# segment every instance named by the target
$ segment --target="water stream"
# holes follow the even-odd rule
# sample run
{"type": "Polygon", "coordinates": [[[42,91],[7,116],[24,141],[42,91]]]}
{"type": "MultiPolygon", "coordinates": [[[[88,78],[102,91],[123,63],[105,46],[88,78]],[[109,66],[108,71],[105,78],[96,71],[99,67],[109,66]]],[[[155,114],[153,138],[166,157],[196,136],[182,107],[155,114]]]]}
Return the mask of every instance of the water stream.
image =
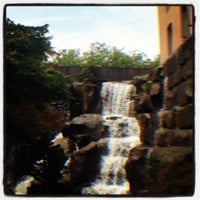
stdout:
{"type": "MultiPolygon", "coordinates": [[[[110,82],[106,82],[102,84],[101,95],[103,106],[102,114],[103,120],[104,125],[109,127],[109,132],[108,137],[102,139],[107,141],[107,150],[101,158],[100,168],[101,166],[100,172],[93,183],[88,187],[82,188],[82,194],[97,195],[124,195],[129,194],[129,184],[126,179],[126,175],[125,171],[124,166],[127,160],[129,152],[133,147],[140,143],[138,135],[139,133],[139,126],[136,119],[132,117],[128,117],[129,109],[131,98],[134,94],[135,90],[134,86],[128,83],[110,82]]],[[[27,194],[27,187],[30,186],[32,181],[34,181],[34,177],[30,175],[25,175],[20,179],[16,185],[15,190],[15,194],[19,194],[23,195],[27,194]]],[[[42,167],[45,160],[37,160],[34,165],[34,169],[39,173],[44,170],[42,167]]],[[[61,133],[54,137],[51,142],[63,137],[61,133]]],[[[67,166],[69,162],[65,162],[65,166],[67,166]]]]}
{"type": "Polygon", "coordinates": [[[138,135],[139,133],[139,127],[136,119],[132,117],[128,117],[127,115],[131,98],[135,91],[133,85],[126,83],[106,82],[102,84],[101,96],[103,103],[103,108],[102,113],[104,121],[104,125],[107,125],[109,128],[109,136],[107,139],[107,145],[108,149],[107,154],[102,156],[101,161],[101,169],[99,174],[94,182],[88,187],[83,188],[82,191],[83,194],[110,195],[120,195],[129,194],[129,184],[126,179],[126,175],[124,167],[125,163],[127,160],[129,151],[135,146],[140,143],[138,135]]]}

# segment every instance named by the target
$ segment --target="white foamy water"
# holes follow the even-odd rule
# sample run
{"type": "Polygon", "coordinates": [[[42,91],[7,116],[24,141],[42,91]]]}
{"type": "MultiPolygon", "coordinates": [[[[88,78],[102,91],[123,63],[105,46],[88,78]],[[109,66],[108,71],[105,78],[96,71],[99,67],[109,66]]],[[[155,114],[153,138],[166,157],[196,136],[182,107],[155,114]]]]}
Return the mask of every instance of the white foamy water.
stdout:
{"type": "Polygon", "coordinates": [[[135,92],[135,87],[131,84],[126,83],[110,82],[104,82],[106,83],[102,83],[101,98],[102,96],[103,106],[103,111],[102,115],[106,116],[107,115],[111,115],[115,114],[122,115],[127,115],[127,114],[129,107],[129,103],[131,99],[135,92]]]}
{"type": "Polygon", "coordinates": [[[101,94],[103,101],[103,109],[102,113],[104,121],[104,125],[109,126],[109,136],[107,139],[107,146],[108,150],[107,154],[102,156],[101,161],[101,167],[100,172],[95,181],[88,187],[83,188],[82,193],[92,195],[90,194],[103,195],[124,195],[129,194],[129,184],[126,178],[126,173],[124,167],[128,157],[129,151],[135,146],[140,143],[139,136],[139,127],[136,119],[126,116],[128,109],[129,102],[131,99],[131,97],[134,93],[134,88],[131,84],[107,82],[102,84],[102,89],[101,94]]]}
{"type": "Polygon", "coordinates": [[[35,180],[34,177],[27,175],[26,175],[22,177],[18,182],[14,190],[15,190],[15,194],[18,195],[25,195],[27,194],[28,186],[29,188],[34,180],[35,180]]]}

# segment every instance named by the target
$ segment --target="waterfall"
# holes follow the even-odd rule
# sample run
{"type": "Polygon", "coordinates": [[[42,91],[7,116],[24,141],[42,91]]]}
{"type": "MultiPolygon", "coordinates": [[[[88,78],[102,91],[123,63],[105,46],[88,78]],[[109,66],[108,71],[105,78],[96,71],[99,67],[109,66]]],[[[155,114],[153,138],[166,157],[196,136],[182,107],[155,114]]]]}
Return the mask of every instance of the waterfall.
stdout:
{"type": "Polygon", "coordinates": [[[129,152],[133,147],[140,143],[138,135],[139,133],[139,127],[136,119],[127,116],[128,111],[129,107],[129,102],[131,101],[131,97],[134,93],[135,90],[132,84],[124,83],[110,82],[106,82],[102,84],[101,96],[103,103],[103,108],[102,113],[104,121],[104,125],[109,126],[109,136],[107,139],[107,146],[108,150],[106,155],[102,155],[101,162],[101,167],[100,172],[95,181],[88,187],[82,188],[82,194],[86,194],[111,195],[120,195],[129,194],[129,184],[126,179],[126,175],[125,171],[124,166],[127,160],[129,152]]]}
{"type": "Polygon", "coordinates": [[[16,195],[25,195],[27,194],[27,190],[30,185],[31,187],[32,182],[36,181],[35,180],[33,176],[28,175],[24,175],[24,176],[20,178],[20,179],[17,183],[15,188],[14,189],[16,195]]]}
{"type": "Polygon", "coordinates": [[[135,90],[135,88],[132,84],[115,82],[104,82],[106,83],[102,83],[101,98],[102,96],[103,106],[103,111],[102,115],[104,116],[109,115],[127,115],[127,113],[129,110],[129,103],[131,99],[131,98],[134,94],[135,90]]]}

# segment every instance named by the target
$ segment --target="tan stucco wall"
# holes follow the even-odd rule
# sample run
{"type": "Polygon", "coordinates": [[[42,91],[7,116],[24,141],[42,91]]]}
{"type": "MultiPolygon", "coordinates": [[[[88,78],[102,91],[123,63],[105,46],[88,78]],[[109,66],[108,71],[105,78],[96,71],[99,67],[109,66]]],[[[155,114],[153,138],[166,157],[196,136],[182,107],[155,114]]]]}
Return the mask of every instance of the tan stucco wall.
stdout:
{"type": "MultiPolygon", "coordinates": [[[[159,26],[160,46],[160,50],[161,64],[163,64],[169,57],[168,36],[168,32],[167,30],[170,23],[173,25],[173,29],[172,36],[173,40],[172,47],[172,54],[185,40],[183,37],[182,29],[181,6],[158,6],[158,18],[159,26]]],[[[193,15],[192,13],[193,9],[192,6],[189,6],[190,16],[190,24],[193,24],[191,20],[193,15]]],[[[192,28],[191,28],[190,33],[191,35],[192,29],[192,28]]]]}

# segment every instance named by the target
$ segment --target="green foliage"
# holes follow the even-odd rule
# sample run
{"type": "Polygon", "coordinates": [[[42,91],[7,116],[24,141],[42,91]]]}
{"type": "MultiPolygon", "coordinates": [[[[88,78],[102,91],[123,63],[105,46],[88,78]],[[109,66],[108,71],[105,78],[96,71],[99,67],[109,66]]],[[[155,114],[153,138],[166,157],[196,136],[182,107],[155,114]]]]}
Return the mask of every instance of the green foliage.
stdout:
{"type": "Polygon", "coordinates": [[[110,54],[110,49],[106,47],[107,46],[103,43],[92,43],[89,51],[83,53],[83,59],[82,57],[83,62],[83,66],[108,66],[108,57],[110,54]]]}
{"type": "Polygon", "coordinates": [[[92,43],[90,47],[90,50],[85,52],[81,55],[79,50],[72,49],[68,50],[63,50],[55,55],[55,57],[54,62],[59,65],[70,66],[81,66],[85,67],[92,66],[92,67],[97,66],[102,67],[100,66],[109,67],[129,67],[140,68],[157,67],[159,64],[159,57],[157,57],[153,60],[148,59],[146,55],[142,52],[135,51],[128,53],[124,52],[123,49],[119,49],[115,47],[112,47],[108,46],[104,43],[100,43],[96,42],[97,43],[92,43]]]}
{"type": "Polygon", "coordinates": [[[29,26],[24,26],[20,24],[16,24],[10,20],[8,18],[5,23],[5,93],[6,125],[7,139],[18,138],[21,134],[26,139],[32,140],[37,135],[50,132],[50,131],[55,123],[49,118],[54,114],[48,105],[53,101],[62,101],[67,102],[69,99],[69,80],[60,73],[56,71],[50,66],[47,63],[47,52],[51,50],[50,41],[51,38],[46,36],[48,32],[48,25],[35,27],[29,26]],[[42,124],[47,124],[44,126],[40,125],[42,124]]]}
{"type": "Polygon", "coordinates": [[[71,49],[67,50],[62,50],[58,52],[60,53],[56,53],[55,57],[53,61],[55,63],[58,65],[63,66],[63,65],[68,66],[80,66],[82,63],[82,58],[80,57],[80,53],[79,49],[71,49]]]}
{"type": "Polygon", "coordinates": [[[5,32],[6,44],[5,42],[6,52],[6,58],[11,59],[16,62],[20,62],[30,64],[33,62],[37,64],[46,59],[46,51],[50,50],[51,49],[50,44],[50,37],[46,37],[45,34],[48,33],[48,25],[41,26],[39,27],[25,26],[18,24],[14,24],[14,22],[9,19],[6,20],[5,32]]]}
{"type": "Polygon", "coordinates": [[[81,66],[82,70],[79,76],[80,79],[82,80],[86,79],[95,80],[95,76],[93,72],[93,67],[122,67],[145,68],[149,68],[158,67],[159,65],[159,56],[155,57],[154,60],[149,60],[145,53],[141,52],[135,51],[128,53],[124,53],[123,49],[119,49],[115,47],[112,47],[108,46],[104,43],[95,42],[97,43],[91,43],[89,51],[83,52],[81,56],[80,54],[80,50],[79,49],[75,49],[63,50],[58,53],[56,53],[52,56],[54,57],[53,62],[58,65],[63,66],[81,66]]]}

